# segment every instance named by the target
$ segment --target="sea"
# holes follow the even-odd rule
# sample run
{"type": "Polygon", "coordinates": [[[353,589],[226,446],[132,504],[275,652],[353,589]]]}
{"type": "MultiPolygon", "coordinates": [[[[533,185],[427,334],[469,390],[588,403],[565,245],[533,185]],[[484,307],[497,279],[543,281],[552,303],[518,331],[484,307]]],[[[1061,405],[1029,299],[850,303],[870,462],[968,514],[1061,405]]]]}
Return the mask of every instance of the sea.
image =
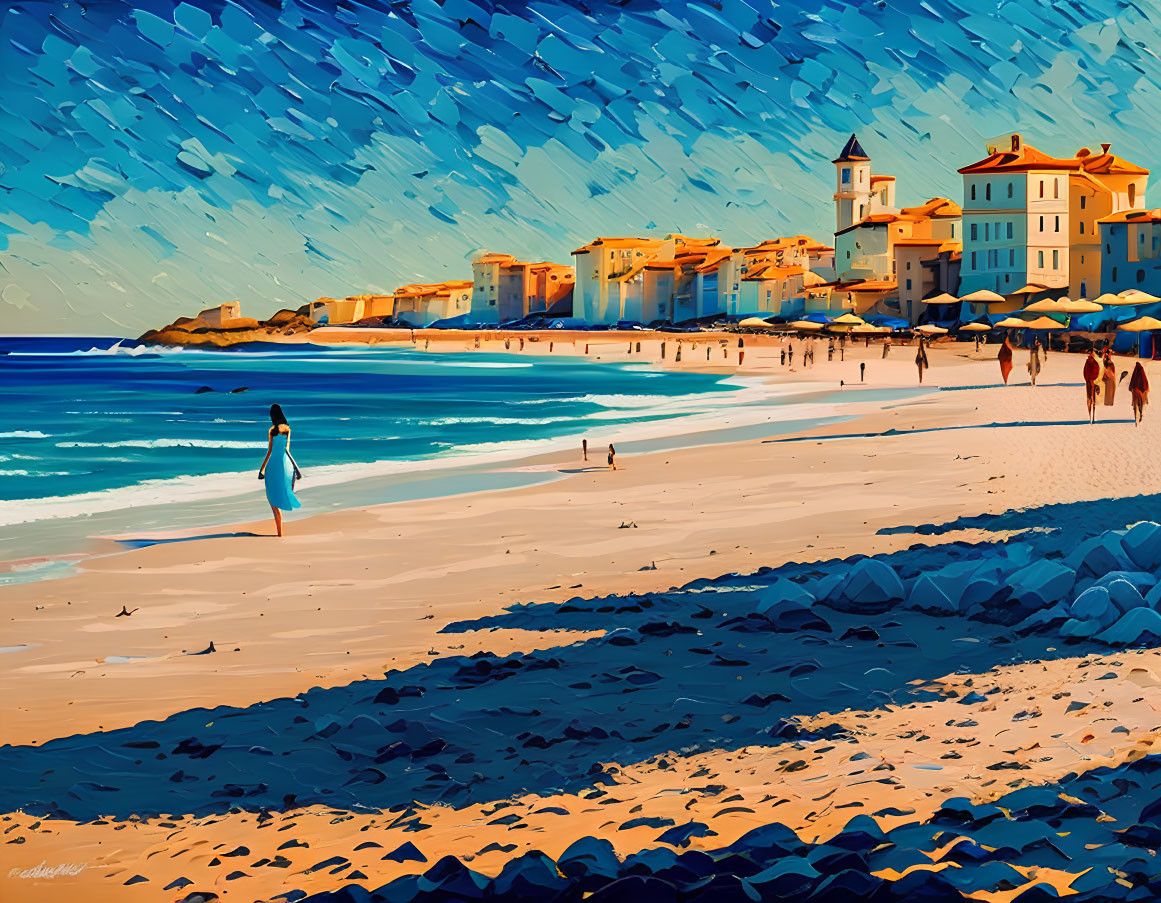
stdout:
{"type": "MultiPolygon", "coordinates": [[[[588,439],[591,466],[603,465],[607,444],[616,443],[620,455],[738,437],[744,434],[782,432],[843,418],[840,402],[872,400],[872,393],[836,392],[836,387],[798,383],[777,387],[759,379],[661,370],[627,355],[623,362],[473,352],[429,354],[411,349],[258,344],[224,350],[164,349],[118,338],[0,337],[0,561],[22,562],[0,574],[0,582],[42,578],[59,563],[50,556],[77,552],[96,537],[113,537],[120,545],[150,544],[159,530],[193,530],[269,516],[257,471],[266,451],[270,404],[280,403],[292,427],[291,450],[304,475],[297,488],[304,506],[296,516],[335,508],[525,485],[556,479],[580,466],[580,442],[588,439]],[[528,465],[537,455],[550,455],[569,466],[528,465]]],[[[893,390],[888,397],[907,397],[911,390],[893,390]]]]}

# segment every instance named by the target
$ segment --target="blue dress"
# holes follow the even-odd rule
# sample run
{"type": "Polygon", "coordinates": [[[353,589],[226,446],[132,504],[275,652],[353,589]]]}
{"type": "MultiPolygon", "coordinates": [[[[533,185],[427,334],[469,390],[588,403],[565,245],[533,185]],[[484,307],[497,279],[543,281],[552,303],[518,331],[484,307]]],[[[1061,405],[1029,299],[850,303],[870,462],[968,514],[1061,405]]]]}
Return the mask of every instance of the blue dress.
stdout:
{"type": "Polygon", "coordinates": [[[287,448],[288,435],[283,433],[275,433],[269,461],[265,470],[265,488],[268,501],[272,508],[284,510],[293,510],[301,506],[292,489],[293,468],[287,448]]]}

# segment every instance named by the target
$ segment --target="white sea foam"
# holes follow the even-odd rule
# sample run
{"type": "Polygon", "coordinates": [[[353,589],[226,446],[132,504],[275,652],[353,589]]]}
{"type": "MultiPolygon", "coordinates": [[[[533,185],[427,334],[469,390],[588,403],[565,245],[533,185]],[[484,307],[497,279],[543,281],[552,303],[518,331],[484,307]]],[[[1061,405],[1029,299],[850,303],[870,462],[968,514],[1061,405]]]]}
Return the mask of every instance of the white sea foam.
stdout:
{"type": "Polygon", "coordinates": [[[16,430],[14,431],[0,432],[0,439],[23,438],[36,439],[51,438],[50,435],[38,430],[16,430]]]}
{"type": "Polygon", "coordinates": [[[96,442],[76,441],[55,443],[58,448],[119,448],[123,447],[140,448],[177,448],[182,447],[220,449],[265,449],[268,444],[256,441],[219,440],[197,439],[158,438],[142,440],[120,440],[108,442],[96,442]]]}

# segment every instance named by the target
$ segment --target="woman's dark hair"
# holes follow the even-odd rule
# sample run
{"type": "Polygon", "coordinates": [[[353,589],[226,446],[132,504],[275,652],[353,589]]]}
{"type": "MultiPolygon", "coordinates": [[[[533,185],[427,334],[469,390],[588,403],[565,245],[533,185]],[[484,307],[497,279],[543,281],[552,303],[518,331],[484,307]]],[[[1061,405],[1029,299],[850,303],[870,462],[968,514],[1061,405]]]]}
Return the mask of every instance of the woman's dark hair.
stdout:
{"type": "Polygon", "coordinates": [[[288,422],[279,404],[272,404],[270,410],[270,415],[272,423],[276,426],[281,425],[288,425],[288,422]]]}

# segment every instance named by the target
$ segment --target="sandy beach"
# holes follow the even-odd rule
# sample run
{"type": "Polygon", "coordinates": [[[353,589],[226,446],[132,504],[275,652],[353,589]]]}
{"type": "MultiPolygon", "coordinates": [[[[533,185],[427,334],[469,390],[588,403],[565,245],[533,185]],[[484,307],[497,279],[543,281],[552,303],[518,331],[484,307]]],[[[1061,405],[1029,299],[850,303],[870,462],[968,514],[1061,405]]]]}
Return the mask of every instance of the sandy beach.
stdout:
{"type": "MultiPolygon", "coordinates": [[[[619,627],[619,606],[703,579],[796,565],[837,573],[849,556],[923,556],[923,548],[986,544],[1055,526],[1096,533],[1159,518],[1161,421],[1152,410],[1135,426],[1125,397],[1087,424],[1078,355],[1050,354],[1037,387],[1028,385],[1020,351],[1011,386],[1001,385],[994,347],[932,346],[926,393],[908,400],[854,404],[849,419],[808,431],[622,456],[614,473],[605,468],[600,439],[591,439],[587,465],[576,452],[531,458],[502,467],[553,475],[544,485],[324,513],[294,520],[280,541],[266,519],[158,538],[182,540],[86,559],[77,575],[0,588],[8,650],[0,656],[4,742],[23,749],[14,772],[23,794],[37,798],[54,741],[134,729],[145,746],[116,745],[127,773],[158,752],[148,725],[182,715],[212,726],[224,712],[405,674],[475,655],[570,658],[619,627]],[[513,615],[513,605],[567,609],[615,595],[607,613],[532,627],[513,615]],[[224,531],[255,536],[199,538],[224,531]]],[[[154,815],[129,816],[114,791],[104,818],[75,814],[69,797],[52,797],[61,814],[8,812],[0,871],[0,897],[17,900],[178,900],[199,889],[237,900],[269,900],[291,889],[317,894],[348,881],[373,888],[451,855],[490,876],[531,848],[555,858],[585,835],[608,835],[622,857],[654,844],[665,826],[704,821],[713,831],[682,838],[681,849],[721,849],[757,826],[780,822],[809,842],[833,838],[855,814],[870,815],[884,832],[927,821],[952,797],[990,803],[1020,787],[1044,787],[1098,768],[1124,766],[1155,753],[1161,734],[1161,662],[1155,649],[1067,648],[1058,634],[1008,636],[1006,627],[952,618],[940,622],[967,647],[1010,644],[1011,656],[941,653],[911,680],[924,698],[819,696],[812,710],[796,711],[794,743],[649,741],[647,754],[606,760],[602,801],[589,788],[545,793],[508,784],[488,802],[418,799],[402,786],[391,807],[240,805],[214,813],[139,799],[154,815]],[[41,863],[85,863],[78,874],[22,875],[41,863]],[[963,698],[984,686],[996,689],[965,724],[963,698]],[[407,842],[421,849],[428,862],[383,857],[407,842]],[[344,876],[317,866],[333,855],[348,863],[344,876]],[[252,866],[284,857],[285,867],[252,866]]],[[[682,342],[682,363],[666,358],[668,366],[723,368],[756,378],[859,386],[860,361],[870,388],[916,386],[914,349],[856,345],[830,363],[820,341],[814,368],[783,369],[775,339],[746,337],[746,361],[738,368],[736,341],[682,342]]],[[[1065,890],[1085,866],[1019,868],[1020,885],[972,891],[977,899],[1007,900],[1039,881],[1065,890]]],[[[834,630],[919,636],[919,620],[894,626],[881,621],[833,623],[834,630]]],[[[585,706],[564,683],[536,709],[579,717],[585,706]]],[[[589,347],[591,357],[638,357],[628,340],[589,347]]],[[[516,744],[499,715],[479,746],[516,744]]],[[[619,710],[598,707],[608,722],[635,716],[630,695],[619,710]]],[[[887,649],[853,665],[849,681],[871,672],[887,649]]],[[[645,344],[641,362],[660,361],[660,344],[645,344]]],[[[551,353],[585,353],[571,336],[551,353]]],[[[510,338],[485,338],[482,350],[499,351],[510,338]]],[[[692,669],[700,656],[673,650],[692,669]]],[[[619,664],[648,666],[627,651],[619,664]]],[[[772,677],[767,693],[788,692],[772,677]]],[[[86,780],[109,785],[104,770],[86,780]]]]}

